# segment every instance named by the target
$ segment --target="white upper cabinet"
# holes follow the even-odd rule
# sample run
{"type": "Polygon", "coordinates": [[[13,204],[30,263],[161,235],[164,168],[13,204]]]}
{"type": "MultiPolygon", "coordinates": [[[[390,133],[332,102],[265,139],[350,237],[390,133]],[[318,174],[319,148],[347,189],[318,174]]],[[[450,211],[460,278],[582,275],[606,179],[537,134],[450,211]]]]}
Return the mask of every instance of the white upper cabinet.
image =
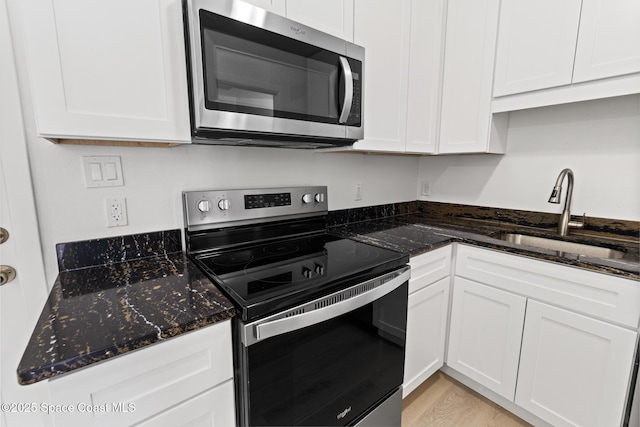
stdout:
{"type": "Polygon", "coordinates": [[[406,135],[407,89],[407,80],[409,61],[409,50],[411,11],[411,0],[355,0],[354,42],[365,48],[364,92],[364,139],[355,143],[353,148],[357,150],[375,151],[404,152],[406,135]]]}
{"type": "Polygon", "coordinates": [[[491,105],[495,50],[500,0],[450,0],[448,4],[446,27],[444,65],[440,129],[439,153],[479,153],[483,152],[504,153],[506,140],[507,118],[491,116],[491,105]]]}
{"type": "Polygon", "coordinates": [[[501,7],[492,112],[500,112],[640,93],[640,2],[636,0],[566,0],[559,2],[551,0],[503,0],[501,7]]]}
{"type": "Polygon", "coordinates": [[[410,59],[408,79],[407,116],[407,128],[405,149],[406,153],[435,153],[437,149],[437,141],[440,115],[439,110],[440,105],[441,69],[443,49],[444,11],[444,2],[440,0],[432,1],[417,0],[412,2],[411,19],[410,50],[410,59]]]}
{"type": "Polygon", "coordinates": [[[618,0],[614,1],[594,0],[583,0],[580,29],[577,46],[573,82],[579,82],[632,73],[640,72],[640,0],[618,0]]]}
{"type": "Polygon", "coordinates": [[[343,39],[353,42],[354,37],[353,33],[354,17],[354,0],[325,0],[321,1],[313,0],[290,0],[286,2],[286,15],[288,18],[343,39]]]}
{"type": "Polygon", "coordinates": [[[392,152],[412,154],[489,153],[504,153],[506,139],[507,117],[492,117],[491,106],[495,48],[500,0],[445,0],[426,1],[356,0],[354,40],[366,48],[365,93],[365,137],[353,145],[353,150],[392,152]]]}
{"type": "Polygon", "coordinates": [[[353,150],[423,154],[437,152],[442,54],[443,50],[444,0],[427,1],[417,0],[355,0],[355,19],[354,42],[365,47],[365,105],[364,109],[365,131],[364,140],[354,143],[353,150]]]}
{"type": "Polygon", "coordinates": [[[573,57],[576,45],[581,6],[581,0],[564,0],[560,2],[553,0],[524,1],[520,0],[503,0],[500,15],[500,36],[497,51],[494,96],[499,96],[556,86],[570,84],[573,70],[573,57]]]}
{"type": "Polygon", "coordinates": [[[180,0],[140,0],[133,2],[125,0],[98,1],[58,0],[21,2],[22,30],[26,39],[27,58],[39,136],[59,140],[116,140],[146,142],[185,143],[191,142],[181,4],[180,0]]]}

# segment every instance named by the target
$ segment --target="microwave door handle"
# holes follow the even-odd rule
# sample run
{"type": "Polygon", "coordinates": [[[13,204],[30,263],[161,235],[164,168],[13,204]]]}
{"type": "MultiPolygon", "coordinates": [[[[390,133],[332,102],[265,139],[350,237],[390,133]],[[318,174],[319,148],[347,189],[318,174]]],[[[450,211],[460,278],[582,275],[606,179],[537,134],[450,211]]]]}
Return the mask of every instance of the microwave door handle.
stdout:
{"type": "Polygon", "coordinates": [[[253,344],[262,340],[287,333],[331,319],[359,308],[375,301],[396,289],[409,280],[411,273],[409,267],[405,267],[401,274],[380,286],[343,301],[315,310],[306,313],[271,321],[255,324],[255,340],[249,343],[245,343],[246,346],[253,344]]]}
{"type": "Polygon", "coordinates": [[[342,110],[339,119],[339,123],[346,123],[350,114],[353,100],[353,74],[347,58],[340,56],[339,60],[343,77],[345,82],[345,95],[342,107],[342,110]]]}

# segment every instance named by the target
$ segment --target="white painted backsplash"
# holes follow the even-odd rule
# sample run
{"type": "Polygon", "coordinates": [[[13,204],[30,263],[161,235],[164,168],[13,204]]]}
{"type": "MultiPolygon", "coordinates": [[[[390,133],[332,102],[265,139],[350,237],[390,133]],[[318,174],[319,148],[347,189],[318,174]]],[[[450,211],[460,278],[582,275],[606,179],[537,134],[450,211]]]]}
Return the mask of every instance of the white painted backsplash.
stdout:
{"type": "Polygon", "coordinates": [[[440,157],[421,157],[416,192],[420,195],[420,182],[427,180],[431,182],[431,195],[417,197],[426,200],[557,213],[561,213],[567,184],[564,182],[561,206],[547,202],[556,179],[561,170],[567,167],[573,169],[575,180],[571,213],[577,215],[583,215],[640,221],[640,94],[615,98],[511,112],[508,132],[507,153],[503,156],[479,155],[463,155],[440,157]]]}

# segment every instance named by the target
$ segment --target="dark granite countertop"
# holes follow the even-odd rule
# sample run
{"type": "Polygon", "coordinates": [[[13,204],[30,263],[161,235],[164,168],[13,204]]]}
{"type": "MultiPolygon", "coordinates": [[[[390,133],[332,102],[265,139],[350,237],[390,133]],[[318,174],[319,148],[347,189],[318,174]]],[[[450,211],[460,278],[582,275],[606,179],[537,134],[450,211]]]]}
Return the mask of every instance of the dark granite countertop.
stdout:
{"type": "MultiPolygon", "coordinates": [[[[29,384],[54,377],[74,370],[235,316],[234,306],[200,271],[181,251],[180,230],[161,232],[61,244],[57,245],[59,274],[17,369],[20,384],[29,384]]],[[[640,249],[637,222],[587,218],[585,229],[570,235],[566,240],[609,247],[624,251],[626,256],[619,260],[602,259],[529,247],[499,240],[500,233],[511,232],[552,237],[557,215],[439,203],[417,202],[395,204],[330,212],[328,222],[331,232],[415,256],[455,242],[468,244],[559,263],[640,281],[640,249]]]]}
{"type": "Polygon", "coordinates": [[[555,229],[524,226],[504,221],[492,221],[474,218],[457,217],[445,218],[441,217],[435,218],[427,213],[414,213],[331,226],[331,231],[338,234],[399,251],[414,256],[455,242],[468,244],[591,270],[640,281],[640,247],[638,240],[625,236],[621,238],[584,233],[572,235],[562,239],[579,243],[603,246],[623,251],[626,255],[621,259],[604,259],[554,251],[511,243],[498,239],[501,233],[519,233],[554,238],[555,229]]]}
{"type": "Polygon", "coordinates": [[[18,380],[21,384],[35,383],[154,343],[231,318],[235,315],[235,308],[181,251],[179,229],[173,231],[58,245],[60,272],[55,282],[17,370],[18,380]]]}

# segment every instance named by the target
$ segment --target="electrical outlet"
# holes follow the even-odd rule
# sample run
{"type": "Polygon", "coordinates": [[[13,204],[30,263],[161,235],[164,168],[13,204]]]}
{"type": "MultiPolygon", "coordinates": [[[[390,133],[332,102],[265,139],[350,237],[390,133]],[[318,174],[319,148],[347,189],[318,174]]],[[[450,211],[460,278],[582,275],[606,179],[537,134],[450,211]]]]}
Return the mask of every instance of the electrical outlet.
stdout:
{"type": "Polygon", "coordinates": [[[355,195],[354,200],[358,201],[363,199],[363,185],[361,184],[356,184],[355,187],[355,195]]]}
{"type": "Polygon", "coordinates": [[[429,180],[425,180],[421,182],[421,195],[426,196],[430,196],[431,192],[431,183],[429,180]]]}
{"type": "Polygon", "coordinates": [[[107,226],[112,227],[123,226],[128,225],[127,213],[126,204],[126,198],[106,198],[107,218],[107,226]]]}

